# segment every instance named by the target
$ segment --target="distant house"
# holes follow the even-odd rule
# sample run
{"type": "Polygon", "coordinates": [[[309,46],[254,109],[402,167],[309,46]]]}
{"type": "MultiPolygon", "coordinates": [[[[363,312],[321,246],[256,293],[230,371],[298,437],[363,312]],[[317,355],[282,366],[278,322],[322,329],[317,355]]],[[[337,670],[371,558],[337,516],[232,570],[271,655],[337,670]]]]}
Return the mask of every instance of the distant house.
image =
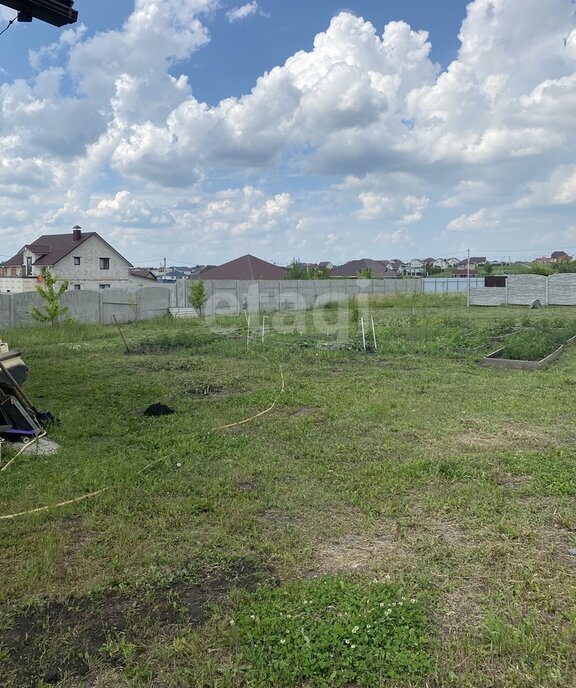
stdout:
{"type": "Polygon", "coordinates": [[[464,259],[459,261],[456,267],[460,268],[465,267],[469,264],[473,267],[477,267],[483,265],[487,263],[486,257],[470,257],[470,259],[464,259]]]}
{"type": "Polygon", "coordinates": [[[228,262],[219,266],[208,268],[200,272],[198,276],[191,279],[212,280],[280,280],[284,279],[287,272],[285,268],[277,266],[254,256],[248,254],[228,262]]]}
{"type": "Polygon", "coordinates": [[[446,259],[438,258],[433,261],[432,265],[434,268],[438,268],[441,270],[445,270],[449,267],[449,263],[446,259]]]}
{"type": "Polygon", "coordinates": [[[419,259],[411,259],[408,264],[409,267],[413,269],[419,269],[423,268],[425,264],[423,260],[419,259]]]}
{"type": "Polygon", "coordinates": [[[453,267],[457,266],[460,262],[461,261],[457,258],[453,257],[446,259],[446,263],[447,262],[449,267],[453,267]]]}
{"type": "Polygon", "coordinates": [[[552,252],[551,257],[552,261],[557,262],[555,263],[562,262],[568,262],[572,260],[571,256],[570,256],[566,253],[563,251],[556,251],[552,252]]]}
{"type": "Polygon", "coordinates": [[[147,268],[129,268],[129,282],[135,287],[140,287],[153,286],[156,284],[157,280],[156,276],[152,270],[147,268]]]}
{"type": "Polygon", "coordinates": [[[470,264],[470,269],[468,274],[468,263],[458,266],[452,269],[452,277],[462,277],[467,278],[469,273],[469,277],[478,277],[478,270],[470,264]]]}
{"type": "Polygon", "coordinates": [[[393,259],[388,261],[387,262],[387,267],[397,272],[398,272],[402,271],[405,266],[405,264],[399,259],[393,259]]]}
{"type": "Polygon", "coordinates": [[[75,226],[72,232],[67,234],[51,234],[43,235],[33,242],[24,246],[17,254],[0,265],[0,291],[21,292],[34,290],[35,285],[48,270],[61,280],[68,280],[70,284],[69,289],[101,289],[117,287],[129,288],[135,284],[136,276],[130,277],[131,263],[95,232],[83,232],[79,226],[75,226]]]}
{"type": "Polygon", "coordinates": [[[542,264],[550,264],[554,262],[556,262],[551,258],[553,257],[542,256],[540,257],[535,258],[534,262],[542,264]]]}
{"type": "Polygon", "coordinates": [[[212,268],[216,266],[212,265],[197,265],[189,269],[190,271],[187,279],[197,279],[202,272],[212,268]]]}
{"type": "Polygon", "coordinates": [[[325,269],[329,271],[333,269],[334,265],[329,261],[322,261],[318,263],[318,267],[325,269]]]}
{"type": "Polygon", "coordinates": [[[374,278],[396,278],[398,272],[388,266],[382,265],[382,262],[370,259],[354,260],[333,268],[330,273],[331,277],[341,277],[356,278],[361,271],[370,270],[374,278]]]}

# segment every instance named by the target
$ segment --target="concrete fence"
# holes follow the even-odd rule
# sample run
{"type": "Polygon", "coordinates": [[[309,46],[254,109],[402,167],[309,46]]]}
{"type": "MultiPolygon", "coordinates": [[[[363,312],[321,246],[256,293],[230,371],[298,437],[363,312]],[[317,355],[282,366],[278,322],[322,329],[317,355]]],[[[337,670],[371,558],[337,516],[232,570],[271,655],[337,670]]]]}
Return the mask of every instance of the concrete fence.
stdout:
{"type": "MultiPolygon", "coordinates": [[[[205,315],[234,315],[243,312],[303,310],[331,302],[342,301],[359,294],[408,294],[422,291],[422,281],[418,279],[392,280],[377,280],[342,279],[338,280],[296,280],[252,281],[218,280],[204,282],[208,300],[203,310],[205,315]]],[[[179,279],[176,283],[144,288],[134,291],[119,289],[87,290],[73,290],[65,292],[62,297],[62,304],[69,307],[69,316],[80,322],[110,324],[114,322],[114,315],[119,322],[146,320],[168,313],[170,308],[189,308],[188,293],[189,281],[179,279]]],[[[32,305],[41,305],[41,299],[36,292],[0,294],[0,329],[35,323],[30,312],[32,305]]]]}
{"type": "MultiPolygon", "coordinates": [[[[243,312],[274,311],[278,312],[301,310],[324,305],[330,302],[344,301],[355,295],[377,294],[386,295],[418,293],[444,293],[467,290],[467,280],[428,279],[391,279],[283,280],[263,281],[217,280],[204,282],[208,300],[204,308],[205,315],[234,315],[243,312]]],[[[80,322],[110,324],[114,322],[113,315],[120,322],[145,320],[167,314],[170,308],[186,308],[190,306],[188,299],[189,281],[179,279],[176,283],[142,288],[133,292],[123,289],[79,290],[66,291],[61,302],[69,308],[69,316],[80,322]]],[[[508,276],[506,287],[481,288],[482,280],[471,281],[470,306],[529,305],[537,298],[545,305],[576,305],[576,274],[568,273],[549,276],[529,275],[508,276]]],[[[0,293],[0,329],[34,323],[30,311],[32,304],[41,305],[41,298],[34,292],[18,293],[0,293]]]]}
{"type": "MultiPolygon", "coordinates": [[[[468,288],[468,277],[447,277],[442,278],[434,277],[422,278],[423,289],[424,293],[443,293],[466,292],[468,288]]],[[[471,288],[484,287],[484,277],[470,277],[470,284],[471,288]]]]}
{"type": "Polygon", "coordinates": [[[536,299],[540,300],[543,305],[576,305],[576,273],[566,273],[562,274],[555,274],[548,277],[539,275],[512,275],[507,278],[507,283],[505,287],[479,288],[472,288],[470,294],[470,304],[474,306],[521,305],[529,305],[536,299]]]}
{"type": "Polygon", "coordinates": [[[241,313],[245,308],[250,312],[303,310],[331,302],[344,301],[354,295],[363,294],[376,294],[389,295],[422,292],[422,284],[420,279],[409,280],[383,279],[368,280],[356,279],[340,279],[338,280],[279,280],[243,281],[223,280],[205,281],[206,291],[209,297],[204,310],[208,315],[241,313]]]}
{"type": "MultiPolygon", "coordinates": [[[[136,291],[129,291],[122,289],[88,290],[69,291],[62,294],[61,303],[69,308],[68,315],[79,322],[108,324],[113,322],[113,315],[121,322],[144,320],[168,313],[171,297],[170,290],[162,287],[147,287],[136,291]]],[[[16,294],[0,294],[0,329],[10,327],[33,324],[35,322],[31,315],[32,305],[41,306],[41,298],[34,291],[16,294]]]]}

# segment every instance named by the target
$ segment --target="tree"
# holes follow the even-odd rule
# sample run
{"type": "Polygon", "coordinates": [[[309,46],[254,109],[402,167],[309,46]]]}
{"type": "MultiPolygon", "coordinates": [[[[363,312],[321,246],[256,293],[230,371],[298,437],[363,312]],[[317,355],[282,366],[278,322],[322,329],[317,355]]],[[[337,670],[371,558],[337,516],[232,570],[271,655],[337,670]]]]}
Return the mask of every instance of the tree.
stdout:
{"type": "Polygon", "coordinates": [[[316,265],[308,272],[310,279],[330,279],[330,272],[326,266],[322,266],[316,265]]]}
{"type": "Polygon", "coordinates": [[[310,277],[305,265],[299,260],[295,258],[293,258],[287,269],[287,273],[284,279],[297,280],[302,280],[309,279],[310,277]]]}
{"type": "Polygon", "coordinates": [[[202,309],[209,297],[205,289],[205,285],[202,280],[195,281],[190,285],[188,295],[190,304],[202,315],[202,309]]]}
{"type": "Polygon", "coordinates": [[[493,265],[490,263],[486,263],[483,267],[483,271],[485,275],[491,275],[493,272],[493,265]]]}
{"type": "Polygon", "coordinates": [[[570,261],[562,260],[557,263],[556,268],[556,272],[561,273],[572,273],[576,272],[576,261],[570,261]]]}
{"type": "Polygon", "coordinates": [[[532,274],[547,276],[551,275],[554,271],[552,266],[544,264],[534,261],[531,265],[529,272],[532,274]]]}
{"type": "Polygon", "coordinates": [[[358,271],[357,276],[358,278],[365,279],[373,279],[374,276],[372,268],[368,267],[365,267],[358,271]]]}
{"type": "Polygon", "coordinates": [[[38,284],[35,288],[37,292],[43,300],[42,307],[32,306],[31,311],[31,315],[37,322],[44,323],[57,324],[60,319],[68,313],[69,308],[61,304],[60,299],[63,293],[68,289],[69,280],[63,280],[57,288],[58,279],[49,270],[43,275],[43,284],[38,284]]]}

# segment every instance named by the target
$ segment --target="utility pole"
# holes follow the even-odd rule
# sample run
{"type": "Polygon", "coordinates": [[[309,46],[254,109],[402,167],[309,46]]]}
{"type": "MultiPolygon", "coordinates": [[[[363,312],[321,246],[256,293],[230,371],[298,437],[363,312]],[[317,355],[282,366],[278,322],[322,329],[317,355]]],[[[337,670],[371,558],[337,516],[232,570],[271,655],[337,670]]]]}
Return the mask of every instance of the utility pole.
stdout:
{"type": "Polygon", "coordinates": [[[467,307],[470,307],[470,249],[468,249],[467,252],[467,307]]]}
{"type": "Polygon", "coordinates": [[[165,256],[163,263],[163,280],[166,281],[166,258],[165,256]]]}

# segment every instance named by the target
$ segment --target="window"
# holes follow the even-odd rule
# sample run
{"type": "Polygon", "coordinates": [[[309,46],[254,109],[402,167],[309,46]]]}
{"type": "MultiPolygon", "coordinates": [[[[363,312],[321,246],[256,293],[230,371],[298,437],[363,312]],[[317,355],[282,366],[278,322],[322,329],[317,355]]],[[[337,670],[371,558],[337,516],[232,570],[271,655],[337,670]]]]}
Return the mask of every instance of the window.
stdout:
{"type": "Polygon", "coordinates": [[[110,266],[110,259],[108,258],[101,258],[99,259],[100,269],[103,270],[108,270],[110,266]]]}
{"type": "Polygon", "coordinates": [[[110,288],[110,284],[99,284],[99,289],[105,289],[110,288]]]}
{"type": "Polygon", "coordinates": [[[81,285],[79,284],[74,284],[74,290],[79,290],[81,289],[81,285]]]}
{"type": "Polygon", "coordinates": [[[74,256],[74,265],[80,265],[81,263],[81,257],[79,256],[74,256]]]}
{"type": "Polygon", "coordinates": [[[26,275],[28,276],[32,275],[32,259],[31,257],[27,257],[26,260],[26,275]]]}

